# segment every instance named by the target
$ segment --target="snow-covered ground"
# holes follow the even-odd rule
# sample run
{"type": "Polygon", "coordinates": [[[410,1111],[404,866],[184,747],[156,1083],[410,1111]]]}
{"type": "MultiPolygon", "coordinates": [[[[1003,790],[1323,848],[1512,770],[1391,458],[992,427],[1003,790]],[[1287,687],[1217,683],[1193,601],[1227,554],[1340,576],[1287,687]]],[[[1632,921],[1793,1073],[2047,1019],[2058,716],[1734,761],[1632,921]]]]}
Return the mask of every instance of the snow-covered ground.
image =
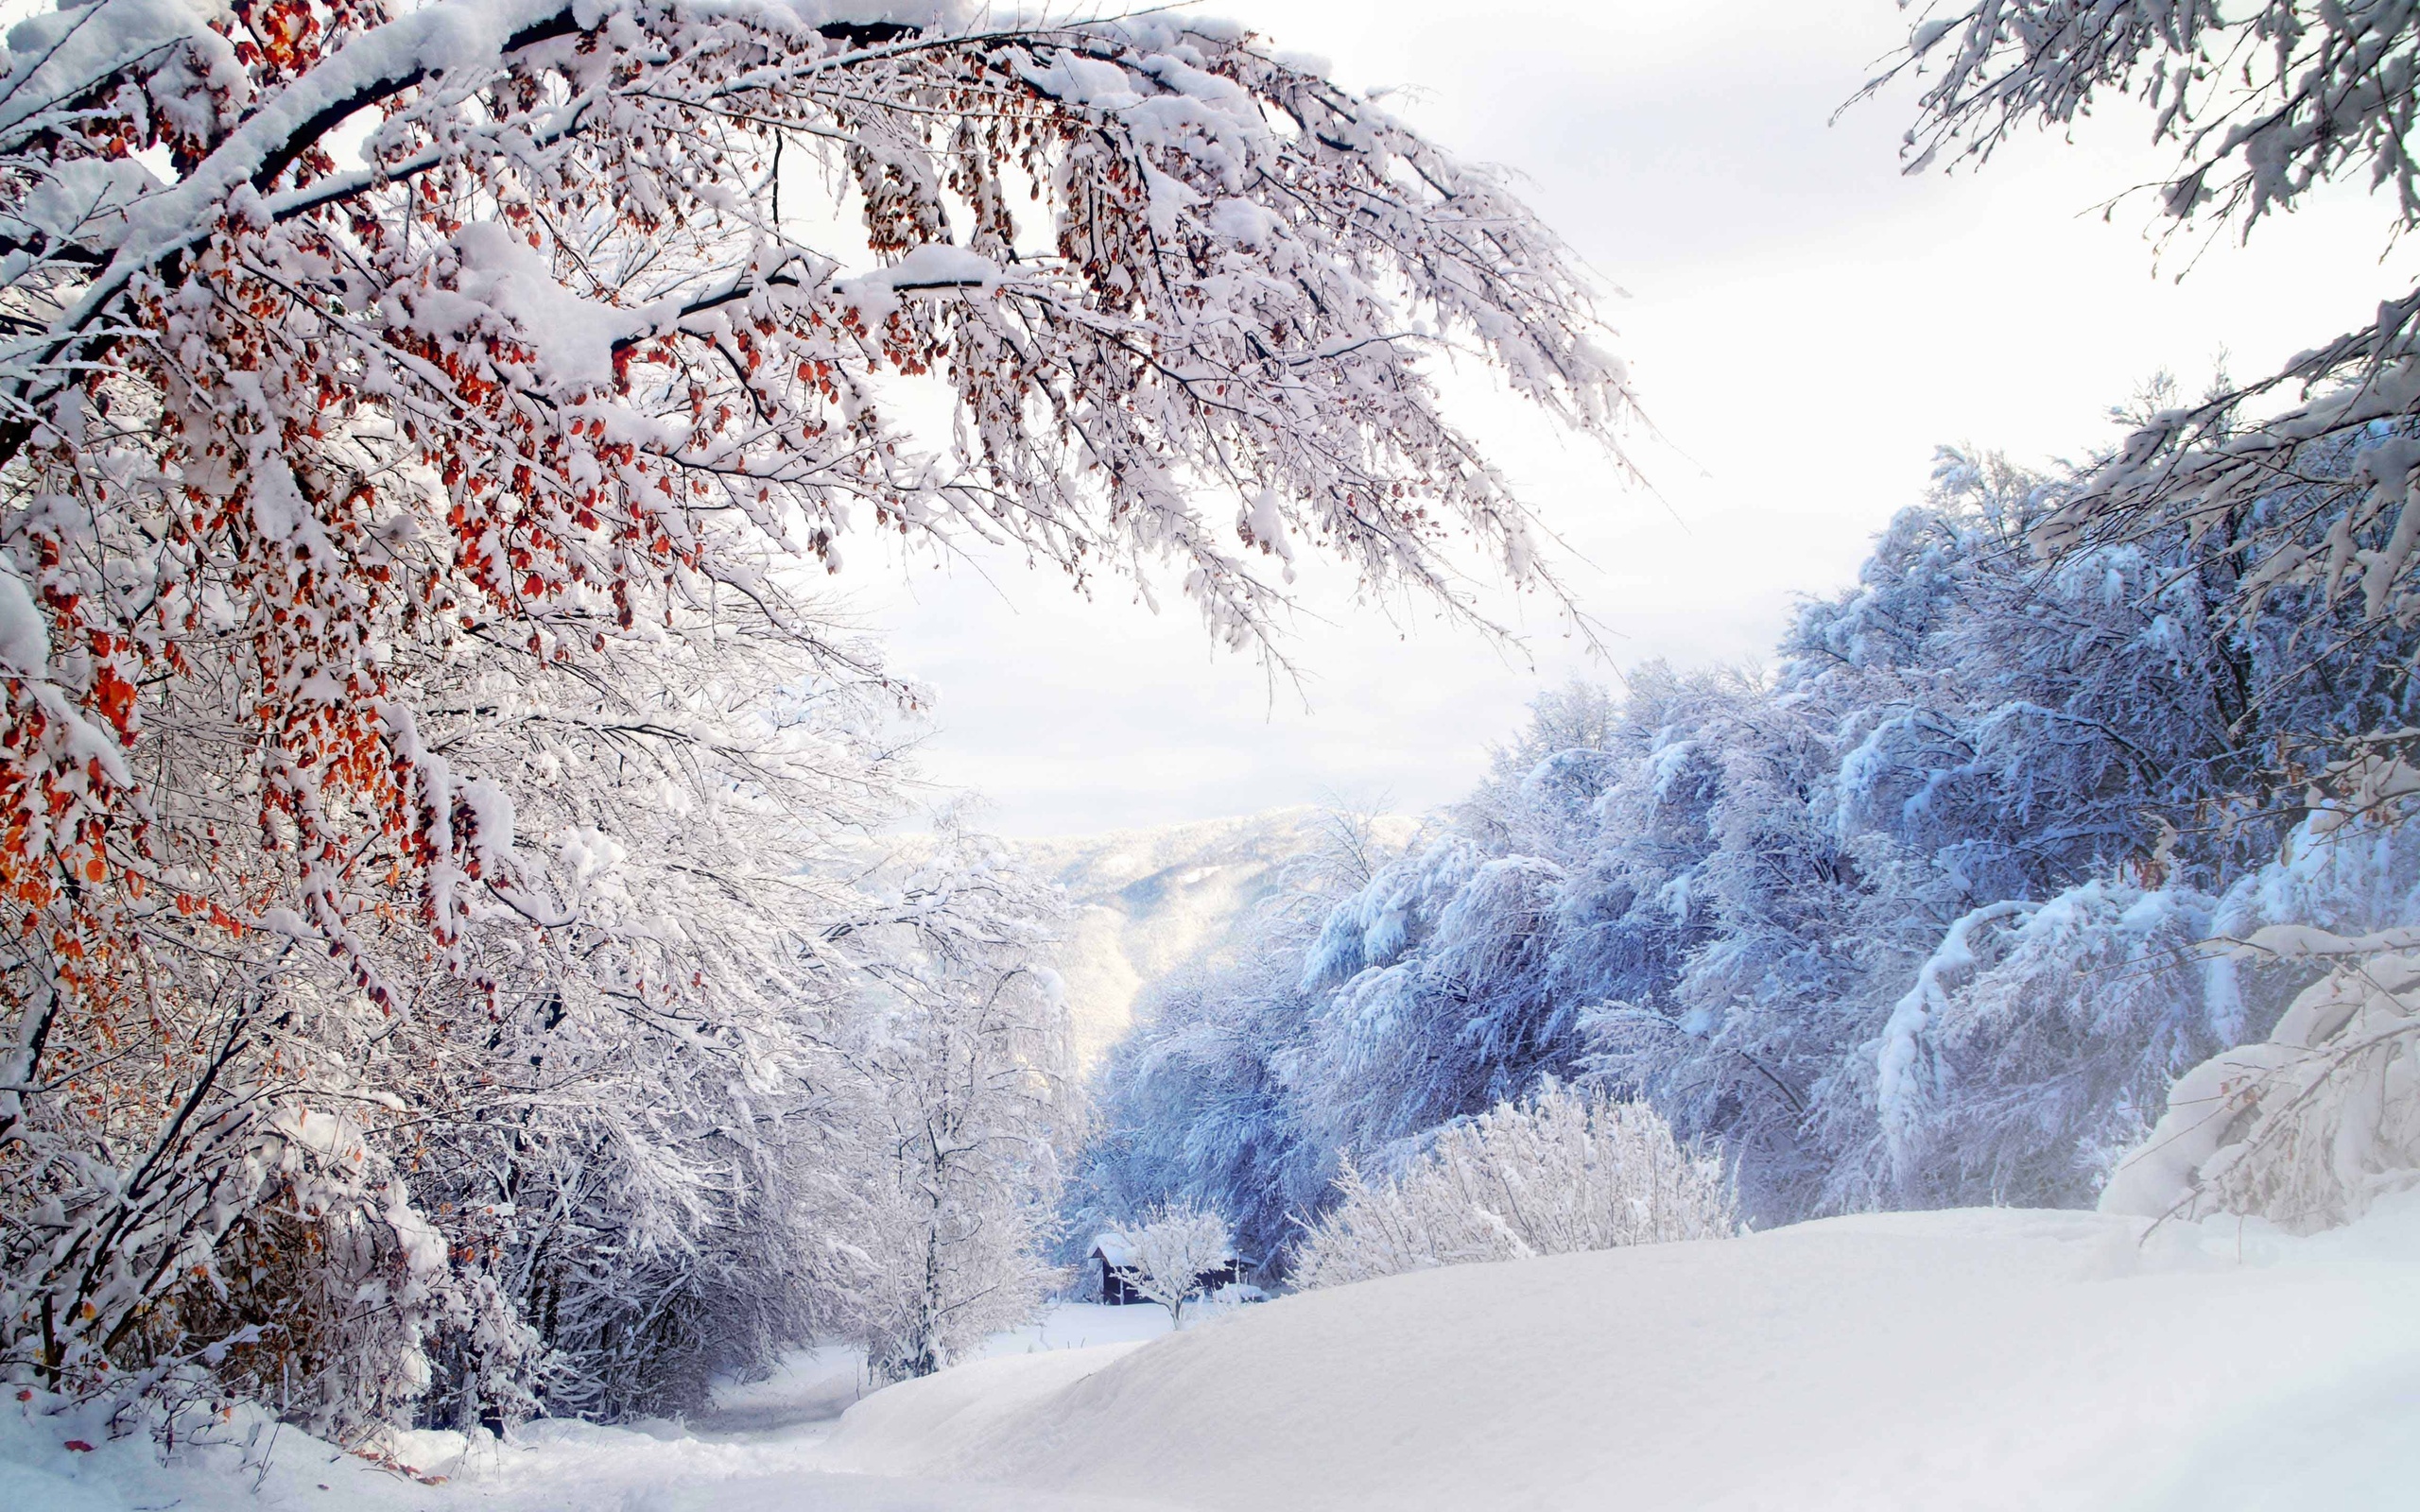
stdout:
{"type": "MultiPolygon", "coordinates": [[[[1054,1304],[1038,1322],[996,1335],[983,1345],[979,1357],[986,1358],[1142,1342],[1161,1337],[1173,1330],[1167,1310],[1153,1305],[1107,1305],[1093,1303],[1054,1304]]],[[[1223,1309],[1207,1309],[1197,1303],[1187,1307],[1185,1325],[1190,1330],[1223,1309]]]]}
{"type": "MultiPolygon", "coordinates": [[[[87,1418],[0,1413],[0,1506],[85,1512],[149,1507],[587,1508],[984,1512],[1129,1508],[2102,1508],[2156,1512],[2410,1507],[2420,1461],[2420,1194],[2342,1232],[2297,1241],[2229,1221],[2143,1233],[2139,1221],[2090,1214],[1978,1210],[1829,1220],[1748,1237],[1429,1271],[1238,1309],[1168,1337],[1095,1338],[1166,1324],[1155,1309],[1088,1309],[1063,1315],[940,1376],[867,1394],[839,1418],[745,1431],[532,1424],[510,1446],[468,1452],[453,1435],[412,1435],[405,1453],[445,1484],[424,1486],[287,1434],[257,1492],[236,1447],[201,1448],[164,1469],[144,1439],[112,1441],[87,1418]]],[[[829,1391],[829,1372],[808,1360],[780,1381],[724,1395],[726,1410],[829,1391]]]]}
{"type": "Polygon", "coordinates": [[[717,1382],[713,1388],[711,1409],[700,1424],[719,1433],[771,1429],[837,1418],[874,1387],[865,1371],[863,1351],[845,1347],[826,1347],[794,1351],[766,1379],[750,1382],[717,1382]]]}
{"type": "MultiPolygon", "coordinates": [[[[862,1352],[844,1347],[826,1347],[792,1352],[767,1379],[716,1383],[710,1410],[694,1424],[709,1432],[727,1434],[775,1429],[836,1419],[875,1387],[865,1370],[862,1352]]],[[[1163,1307],[1065,1302],[1054,1304],[1035,1322],[993,1336],[982,1344],[976,1357],[984,1359],[1143,1342],[1171,1332],[1171,1319],[1163,1307]]],[[[1187,1310],[1189,1327],[1220,1311],[1197,1304],[1187,1310]]]]}

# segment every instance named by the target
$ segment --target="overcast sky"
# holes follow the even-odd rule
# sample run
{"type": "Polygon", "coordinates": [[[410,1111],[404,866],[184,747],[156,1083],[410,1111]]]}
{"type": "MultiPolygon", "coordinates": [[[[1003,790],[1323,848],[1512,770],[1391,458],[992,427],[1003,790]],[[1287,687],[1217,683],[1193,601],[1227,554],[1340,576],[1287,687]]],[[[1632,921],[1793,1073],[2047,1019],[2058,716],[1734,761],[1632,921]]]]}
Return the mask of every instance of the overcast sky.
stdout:
{"type": "MultiPolygon", "coordinates": [[[[2100,203],[2157,168],[2136,114],[2109,111],[2076,141],[2027,140],[1979,175],[1901,177],[1894,151],[1911,113],[1904,89],[1828,119],[1904,32],[1894,0],[1214,0],[1204,10],[1244,19],[1283,47],[1324,55],[1346,84],[1406,89],[1390,106],[1450,148],[1523,175],[1532,204],[1623,297],[1606,307],[1666,446],[1637,446],[1658,496],[1621,490],[1602,460],[1482,391],[1468,413],[1529,498],[1574,549],[1567,574],[1625,666],[1656,656],[1688,663],[1753,660],[1770,646],[1797,597],[1845,586],[1880,525],[1921,495],[1936,444],[1965,441],[2036,460],[2080,453],[2111,436],[2105,411],[2162,367],[2197,385],[2220,360],[2247,375],[2365,318],[2399,270],[2380,267],[2382,215],[2345,194],[2203,257],[2181,284],[2156,263],[2139,198],[2101,218],[2100,203]]],[[[1417,616],[1394,618],[1315,582],[1289,648],[1305,677],[1275,688],[1252,659],[1213,651],[1181,601],[1154,619],[1115,584],[1082,603],[1057,578],[1002,563],[990,573],[921,567],[860,578],[856,605],[887,635],[893,662],[939,695],[926,765],[942,782],[982,791],[995,829],[1036,834],[1157,824],[1336,799],[1422,812],[1466,789],[1537,690],[1577,673],[1602,679],[1552,617],[1530,609],[1526,654],[1417,616]]]]}

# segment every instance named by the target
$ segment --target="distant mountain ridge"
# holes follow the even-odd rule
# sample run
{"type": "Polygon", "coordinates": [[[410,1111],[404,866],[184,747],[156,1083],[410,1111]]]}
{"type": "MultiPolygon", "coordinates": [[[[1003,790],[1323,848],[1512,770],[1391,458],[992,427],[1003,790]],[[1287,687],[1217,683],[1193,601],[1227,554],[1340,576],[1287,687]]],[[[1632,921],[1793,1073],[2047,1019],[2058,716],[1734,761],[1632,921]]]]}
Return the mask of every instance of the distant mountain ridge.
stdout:
{"type": "MultiPolygon", "coordinates": [[[[1072,909],[1066,937],[1053,963],[1065,983],[1079,1066],[1089,1071],[1132,1026],[1136,1001],[1150,982],[1192,959],[1223,954],[1236,944],[1238,927],[1277,888],[1285,863],[1316,849],[1329,816],[1317,806],[1296,806],[1239,816],[1081,835],[1010,839],[1005,843],[1036,872],[1064,887],[1072,909]]],[[[1416,819],[1384,815],[1373,822],[1379,839],[1393,846],[1407,843],[1418,828],[1416,819]]]]}

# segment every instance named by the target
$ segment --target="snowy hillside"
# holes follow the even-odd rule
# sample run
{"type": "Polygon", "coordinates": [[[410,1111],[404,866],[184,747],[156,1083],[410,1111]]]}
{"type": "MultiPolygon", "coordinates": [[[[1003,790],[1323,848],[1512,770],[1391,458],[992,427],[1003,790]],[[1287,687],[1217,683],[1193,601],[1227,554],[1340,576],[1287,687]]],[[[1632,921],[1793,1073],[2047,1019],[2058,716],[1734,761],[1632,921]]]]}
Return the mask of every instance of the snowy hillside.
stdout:
{"type": "MultiPolygon", "coordinates": [[[[1139,991],[1153,978],[1206,952],[1214,956],[1229,942],[1234,926],[1276,887],[1283,864],[1317,845],[1324,812],[1300,805],[1249,816],[1088,835],[1018,839],[1011,844],[1038,872],[1063,886],[1075,910],[1067,938],[1055,962],[1066,985],[1080,1064],[1088,1068],[1127,1031],[1139,991]]],[[[1395,846],[1409,842],[1417,821],[1391,815],[1376,820],[1379,840],[1395,846]]]]}
{"type": "Polygon", "coordinates": [[[1287,1505],[1327,1509],[1614,1508],[2380,1508],[2408,1505],[2420,1459],[2420,1206],[2317,1241],[2238,1240],[2235,1222],[2165,1229],[2140,1246],[2141,1222],[2084,1213],[1983,1209],[1827,1220],[1733,1241],[1660,1246],[1435,1270],[1290,1297],[1142,1349],[1084,1351],[1100,1366],[1077,1382],[1070,1360],[989,1362],[876,1395],[852,1411],[825,1452],[836,1468],[985,1480],[1208,1508],[1287,1505]]]}
{"type": "Polygon", "coordinates": [[[2420,1205],[2407,1196],[2348,1229],[2299,1241],[2230,1219],[2144,1233],[2140,1221],[2085,1213],[1979,1209],[1826,1220],[1752,1236],[1434,1270],[1283,1298],[1145,1342],[1127,1342],[994,1355],[868,1396],[839,1418],[751,1434],[531,1423],[509,1445],[466,1452],[458,1435],[407,1434],[398,1448],[440,1486],[381,1473],[288,1430],[256,1500],[235,1448],[204,1449],[164,1469],[143,1439],[112,1441],[92,1416],[0,1413],[0,1505],[111,1512],[170,1502],[199,1512],[245,1506],[731,1509],[884,1508],[889,1512],[1283,1507],[1317,1512],[1482,1508],[2086,1509],[2193,1512],[2306,1507],[2348,1512],[2408,1506],[2420,1454],[2420,1205]]]}

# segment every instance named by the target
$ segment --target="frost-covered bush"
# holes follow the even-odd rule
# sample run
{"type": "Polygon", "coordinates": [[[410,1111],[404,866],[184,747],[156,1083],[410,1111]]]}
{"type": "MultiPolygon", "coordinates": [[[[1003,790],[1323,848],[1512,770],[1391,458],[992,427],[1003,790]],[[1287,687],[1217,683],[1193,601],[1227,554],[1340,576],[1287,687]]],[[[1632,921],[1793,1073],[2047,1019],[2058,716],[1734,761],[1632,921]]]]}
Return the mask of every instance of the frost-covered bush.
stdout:
{"type": "Polygon", "coordinates": [[[1185,1306],[1226,1279],[1223,1274],[1234,1264],[1236,1254],[1225,1221],[1215,1211],[1174,1202],[1150,1211],[1139,1221],[1106,1236],[1117,1251],[1115,1263],[1136,1293],[1168,1310],[1173,1323],[1181,1326],[1185,1306]]]}
{"type": "Polygon", "coordinates": [[[1740,1225],[1731,1177],[1720,1156],[1681,1143],[1667,1122],[1643,1104],[1612,1102],[1567,1087],[1551,1086],[1522,1104],[1507,1104],[1440,1131],[1428,1148],[1394,1177],[1373,1180],[1349,1162],[1339,1178],[1339,1205],[1314,1222],[1297,1255],[1293,1279],[1305,1287],[1335,1285],[1435,1266],[1734,1235],[1740,1225]]]}

